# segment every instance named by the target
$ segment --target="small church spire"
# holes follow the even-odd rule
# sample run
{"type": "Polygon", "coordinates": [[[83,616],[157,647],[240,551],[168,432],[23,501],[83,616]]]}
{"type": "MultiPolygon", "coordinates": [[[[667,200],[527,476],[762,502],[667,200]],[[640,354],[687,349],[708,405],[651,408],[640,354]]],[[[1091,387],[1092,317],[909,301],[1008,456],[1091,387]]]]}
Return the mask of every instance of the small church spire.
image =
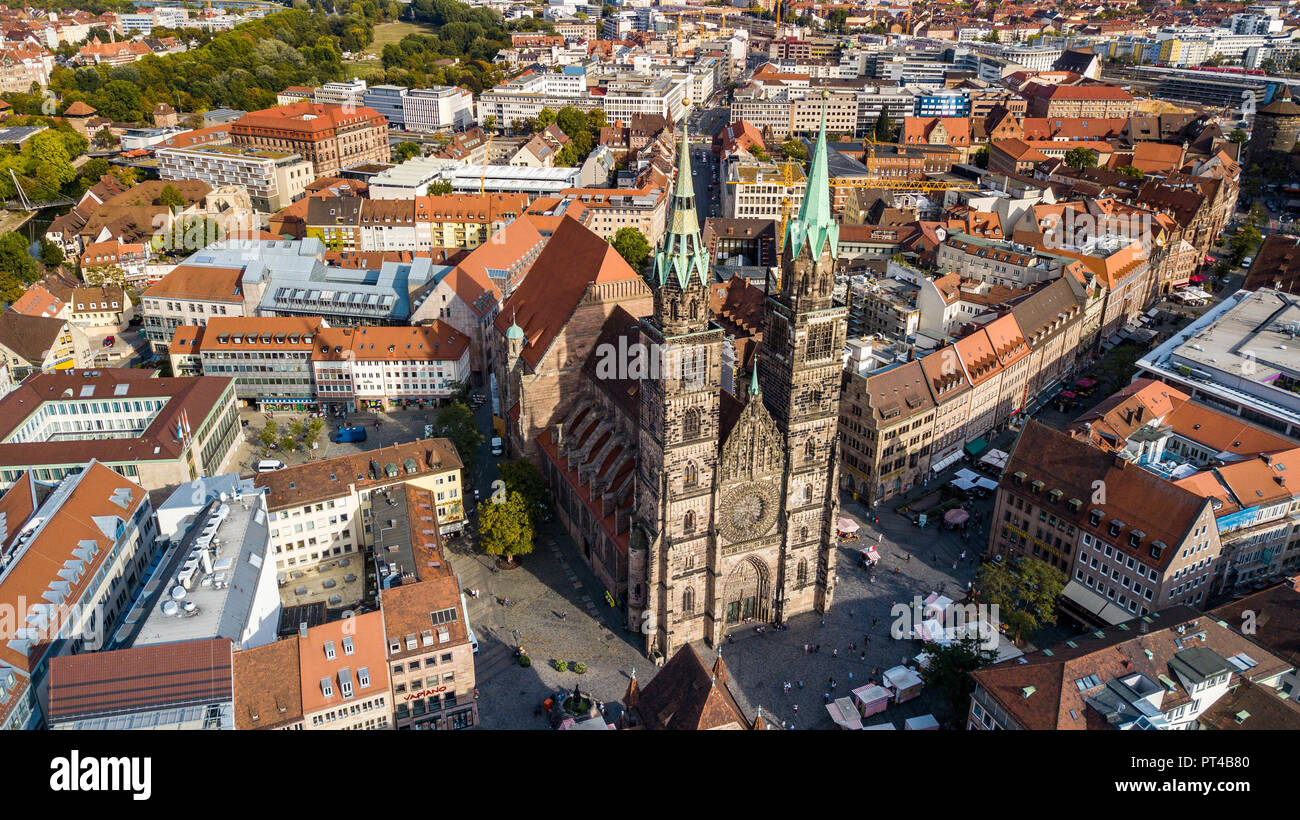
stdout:
{"type": "MultiPolygon", "coordinates": [[[[751,374],[751,380],[749,388],[749,396],[758,396],[760,392],[759,382],[758,363],[756,358],[752,367],[751,374]]],[[[719,654],[721,654],[721,650],[719,647],[719,654]]]]}

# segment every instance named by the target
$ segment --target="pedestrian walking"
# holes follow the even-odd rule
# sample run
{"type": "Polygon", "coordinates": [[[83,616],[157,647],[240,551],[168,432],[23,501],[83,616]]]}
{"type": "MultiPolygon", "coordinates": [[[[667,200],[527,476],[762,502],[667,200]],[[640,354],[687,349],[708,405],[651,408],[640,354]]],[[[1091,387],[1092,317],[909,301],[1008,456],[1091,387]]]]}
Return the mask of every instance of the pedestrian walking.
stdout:
{"type": "Polygon", "coordinates": [[[823,627],[825,626],[825,620],[823,617],[820,621],[820,626],[823,627]]]}
{"type": "Polygon", "coordinates": [[[797,714],[799,710],[799,708],[798,704],[794,704],[793,707],[793,711],[796,715],[797,714]]]}
{"type": "Polygon", "coordinates": [[[960,555],[960,560],[965,560],[966,558],[966,551],[967,550],[963,549],[960,555]]]}
{"type": "Polygon", "coordinates": [[[862,651],[860,661],[864,663],[865,663],[866,655],[865,651],[862,651]]]}
{"type": "Polygon", "coordinates": [[[825,703],[829,704],[830,700],[830,692],[826,692],[825,691],[824,696],[825,703]]]}
{"type": "Polygon", "coordinates": [[[835,658],[838,658],[838,648],[834,648],[832,652],[832,656],[835,658]]]}
{"type": "MultiPolygon", "coordinates": [[[[797,683],[798,688],[801,690],[804,688],[804,684],[802,680],[798,680],[797,683]]],[[[796,710],[797,712],[797,708],[796,706],[796,710]]]]}
{"type": "Polygon", "coordinates": [[[873,628],[876,624],[877,626],[878,619],[876,616],[872,616],[872,624],[873,628]]]}
{"type": "Polygon", "coordinates": [[[848,677],[849,685],[852,686],[853,682],[853,674],[851,671],[848,673],[848,677]]]}
{"type": "Polygon", "coordinates": [[[906,554],[906,556],[905,561],[910,562],[912,556],[911,556],[910,552],[906,554]]]}

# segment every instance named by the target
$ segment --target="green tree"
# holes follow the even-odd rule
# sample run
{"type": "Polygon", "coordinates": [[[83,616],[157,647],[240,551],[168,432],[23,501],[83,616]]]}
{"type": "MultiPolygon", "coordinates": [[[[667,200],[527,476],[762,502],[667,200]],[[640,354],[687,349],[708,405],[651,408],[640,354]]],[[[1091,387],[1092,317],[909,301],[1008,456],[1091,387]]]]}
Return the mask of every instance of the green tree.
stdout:
{"type": "Polygon", "coordinates": [[[950,716],[962,716],[968,710],[970,694],[975,690],[971,673],[989,665],[997,659],[997,650],[984,649],[980,638],[969,636],[945,646],[926,641],[921,648],[928,654],[927,662],[920,670],[920,675],[926,687],[938,691],[943,701],[948,707],[950,716]]]}
{"type": "Polygon", "coordinates": [[[441,436],[448,438],[455,448],[466,470],[470,470],[477,461],[479,449],[483,442],[484,438],[475,421],[473,413],[467,405],[459,402],[453,402],[440,409],[435,420],[441,436]]]}
{"type": "Polygon", "coordinates": [[[1144,176],[1144,172],[1132,165],[1123,165],[1115,168],[1115,172],[1137,179],[1142,179],[1144,176]]]}
{"type": "Polygon", "coordinates": [[[504,483],[506,491],[511,494],[517,493],[525,500],[532,523],[536,526],[541,523],[550,504],[550,496],[543,483],[540,472],[532,462],[525,458],[498,462],[498,470],[504,483]]]}
{"type": "Polygon", "coordinates": [[[85,282],[90,285],[116,285],[125,286],[126,273],[119,264],[100,264],[86,267],[82,269],[82,276],[85,282]]]}
{"type": "Polygon", "coordinates": [[[1260,232],[1253,224],[1246,224],[1239,229],[1229,242],[1229,257],[1233,266],[1240,265],[1242,261],[1256,249],[1262,240],[1260,232]]]}
{"type": "Polygon", "coordinates": [[[981,147],[975,151],[972,157],[976,166],[982,169],[988,169],[990,153],[990,149],[987,145],[981,147]]]}
{"type": "Polygon", "coordinates": [[[1076,169],[1081,169],[1095,167],[1097,164],[1099,155],[1097,151],[1090,148],[1078,147],[1067,151],[1064,157],[1065,164],[1076,169]]]}
{"type": "Polygon", "coordinates": [[[539,113],[535,121],[535,127],[537,131],[545,128],[556,121],[557,115],[555,111],[545,106],[539,113]]]}
{"type": "Polygon", "coordinates": [[[508,563],[513,563],[515,556],[530,554],[533,549],[534,529],[526,501],[518,492],[508,493],[505,501],[480,504],[478,508],[479,543],[486,554],[505,557],[508,563]]]}
{"type": "Polygon", "coordinates": [[[22,282],[26,284],[32,284],[39,278],[40,272],[36,261],[28,251],[28,242],[23,236],[15,232],[10,231],[0,235],[0,271],[14,275],[22,282]]]}
{"type": "Polygon", "coordinates": [[[154,204],[164,206],[170,208],[182,208],[186,207],[186,202],[179,190],[172,185],[168,184],[161,189],[156,199],[154,204]]]}
{"type": "Polygon", "coordinates": [[[1238,127],[1233,130],[1228,136],[1228,140],[1238,144],[1242,144],[1248,141],[1249,137],[1247,133],[1242,129],[1238,127]]]}
{"type": "Polygon", "coordinates": [[[982,40],[989,43],[1001,43],[1000,35],[995,28],[988,34],[983,37],[982,40]]]}
{"type": "Polygon", "coordinates": [[[618,230],[611,244],[634,271],[641,272],[644,268],[651,252],[649,242],[639,229],[628,225],[618,230]]]}
{"type": "Polygon", "coordinates": [[[398,144],[393,150],[393,161],[397,163],[405,162],[422,154],[422,146],[418,143],[409,141],[405,141],[398,144]]]}
{"type": "Polygon", "coordinates": [[[877,142],[886,143],[893,142],[894,136],[895,128],[886,109],[882,107],[874,126],[874,137],[877,142]]]}
{"type": "Polygon", "coordinates": [[[482,125],[483,130],[489,133],[495,132],[497,121],[495,115],[489,115],[484,118],[482,125]]]}
{"type": "Polygon", "coordinates": [[[56,243],[43,236],[40,240],[40,262],[47,267],[56,267],[62,265],[65,260],[65,255],[61,247],[56,243]]]}
{"type": "Polygon", "coordinates": [[[304,446],[308,449],[312,449],[317,443],[324,427],[324,423],[322,419],[313,415],[305,424],[302,435],[304,446]]]}
{"type": "Polygon", "coordinates": [[[807,148],[801,140],[791,137],[782,144],[780,149],[783,155],[789,160],[801,161],[806,161],[808,157],[807,148]]]}
{"type": "Polygon", "coordinates": [[[1066,576],[1059,569],[1037,558],[1023,557],[1012,566],[1005,562],[992,562],[984,564],[978,572],[975,584],[983,601],[998,607],[1013,639],[1018,642],[1029,638],[1042,627],[1056,623],[1056,601],[1067,581],[1066,576]]]}
{"type": "Polygon", "coordinates": [[[452,194],[453,188],[451,181],[441,180],[438,181],[432,182],[428,185],[428,195],[433,196],[442,196],[452,194]]]}
{"type": "Polygon", "coordinates": [[[280,450],[285,453],[297,451],[301,446],[299,440],[290,434],[286,433],[281,435],[278,440],[277,444],[280,450]]]}
{"type": "Polygon", "coordinates": [[[117,136],[113,134],[113,132],[107,128],[101,128],[94,136],[94,142],[96,146],[107,149],[117,145],[119,141],[117,136]]]}
{"type": "Polygon", "coordinates": [[[279,436],[277,422],[273,419],[269,419],[266,424],[259,433],[259,440],[264,449],[269,450],[273,444],[275,444],[279,436]]]}
{"type": "Polygon", "coordinates": [[[571,140],[575,140],[582,134],[589,134],[590,128],[586,112],[572,106],[566,106],[557,113],[555,121],[560,128],[571,140]]]}

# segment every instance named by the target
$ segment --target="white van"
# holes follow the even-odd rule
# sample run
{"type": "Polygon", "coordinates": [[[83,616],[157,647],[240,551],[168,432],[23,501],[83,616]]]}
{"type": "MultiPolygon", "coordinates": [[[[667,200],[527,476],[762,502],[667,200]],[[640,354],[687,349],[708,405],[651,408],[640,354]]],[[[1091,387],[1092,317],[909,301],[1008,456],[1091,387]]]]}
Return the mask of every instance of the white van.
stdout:
{"type": "Polygon", "coordinates": [[[491,454],[494,456],[501,456],[503,453],[503,440],[499,437],[492,437],[490,444],[491,450],[491,454]]]}
{"type": "Polygon", "coordinates": [[[264,459],[259,461],[256,468],[258,473],[264,473],[282,469],[286,466],[282,461],[271,459],[264,459]]]}

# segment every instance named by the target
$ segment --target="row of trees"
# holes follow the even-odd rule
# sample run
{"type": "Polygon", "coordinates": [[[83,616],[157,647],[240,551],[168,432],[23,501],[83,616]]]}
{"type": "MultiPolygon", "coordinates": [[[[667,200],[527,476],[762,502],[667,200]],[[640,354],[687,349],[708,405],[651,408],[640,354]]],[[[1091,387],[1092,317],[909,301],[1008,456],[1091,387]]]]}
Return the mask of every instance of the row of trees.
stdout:
{"type": "MultiPolygon", "coordinates": [[[[340,51],[360,50],[371,42],[375,23],[385,19],[397,8],[395,3],[361,0],[350,5],[346,14],[335,15],[302,7],[278,12],[218,34],[200,46],[181,53],[160,56],[150,55],[135,63],[119,66],[55,67],[49,86],[60,101],[60,110],[81,100],[112,120],[131,122],[147,120],[156,105],[165,102],[183,111],[202,111],[221,106],[250,110],[274,106],[277,92],[290,85],[316,85],[345,78],[340,51]]],[[[15,113],[39,114],[40,110],[20,111],[15,113]]]]}

